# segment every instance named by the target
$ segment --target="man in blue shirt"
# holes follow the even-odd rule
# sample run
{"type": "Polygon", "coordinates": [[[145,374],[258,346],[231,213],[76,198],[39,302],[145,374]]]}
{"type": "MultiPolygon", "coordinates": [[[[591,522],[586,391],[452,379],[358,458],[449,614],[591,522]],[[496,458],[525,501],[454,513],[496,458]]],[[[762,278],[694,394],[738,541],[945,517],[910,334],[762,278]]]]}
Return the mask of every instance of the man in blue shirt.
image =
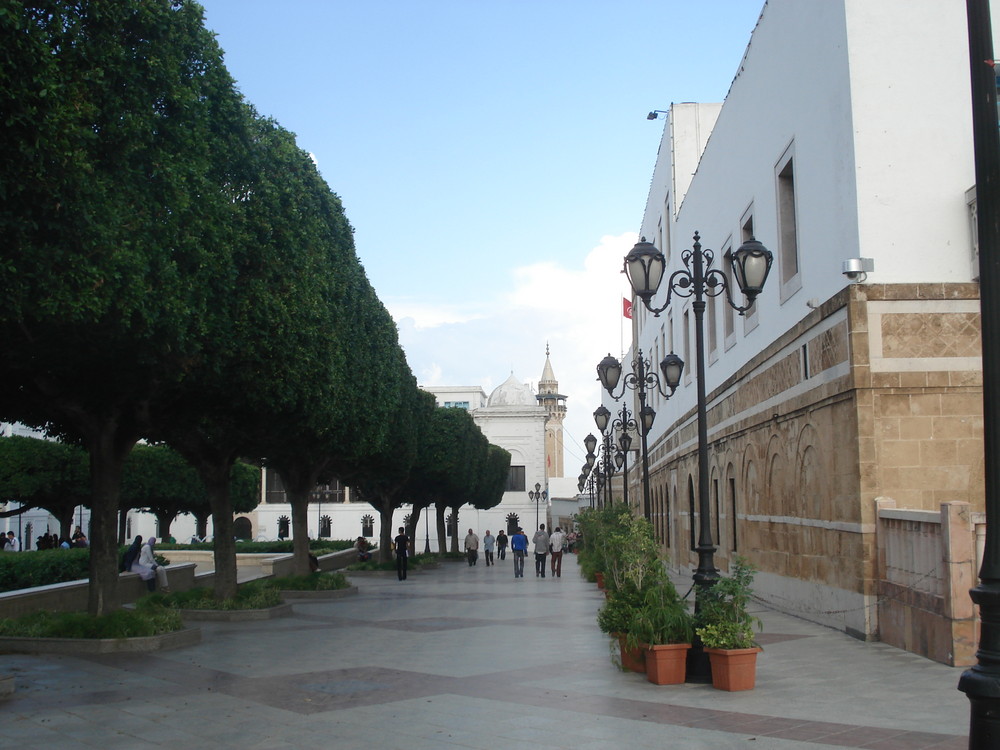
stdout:
{"type": "Polygon", "coordinates": [[[514,568],[515,578],[524,578],[524,562],[528,547],[528,539],[521,528],[518,528],[516,533],[509,539],[514,561],[514,568]]]}

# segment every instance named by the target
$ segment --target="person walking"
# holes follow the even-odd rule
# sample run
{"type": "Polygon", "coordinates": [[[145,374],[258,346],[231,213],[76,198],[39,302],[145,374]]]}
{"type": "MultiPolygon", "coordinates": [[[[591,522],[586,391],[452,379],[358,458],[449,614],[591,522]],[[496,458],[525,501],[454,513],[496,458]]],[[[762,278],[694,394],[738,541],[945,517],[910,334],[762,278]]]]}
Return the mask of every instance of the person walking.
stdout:
{"type": "Polygon", "coordinates": [[[515,578],[524,578],[524,563],[528,545],[528,540],[522,529],[518,528],[516,533],[510,539],[510,543],[514,564],[514,570],[515,578]]]}
{"type": "Polygon", "coordinates": [[[497,555],[498,559],[502,561],[506,559],[506,553],[509,540],[502,528],[498,533],[496,540],[497,555]]]}
{"type": "Polygon", "coordinates": [[[7,541],[6,552],[21,552],[21,546],[19,538],[15,535],[13,531],[8,531],[7,536],[7,541]]]}
{"type": "Polygon", "coordinates": [[[556,527],[549,539],[549,545],[551,556],[551,573],[553,577],[561,577],[561,565],[563,554],[563,546],[567,536],[562,532],[560,527],[556,527]]]}
{"type": "Polygon", "coordinates": [[[487,566],[495,565],[494,556],[494,551],[496,539],[487,529],[482,541],[485,560],[487,566]]]}
{"type": "Polygon", "coordinates": [[[478,537],[470,527],[464,541],[464,546],[468,561],[469,567],[476,565],[478,557],[478,552],[480,541],[478,537]]]}
{"type": "Polygon", "coordinates": [[[535,559],[536,577],[545,577],[546,563],[546,557],[549,551],[549,535],[546,533],[544,524],[540,524],[539,529],[534,535],[532,540],[535,559]]]}
{"type": "Polygon", "coordinates": [[[403,582],[407,577],[407,564],[409,539],[405,532],[404,527],[399,527],[397,536],[394,539],[398,579],[403,582]]]}

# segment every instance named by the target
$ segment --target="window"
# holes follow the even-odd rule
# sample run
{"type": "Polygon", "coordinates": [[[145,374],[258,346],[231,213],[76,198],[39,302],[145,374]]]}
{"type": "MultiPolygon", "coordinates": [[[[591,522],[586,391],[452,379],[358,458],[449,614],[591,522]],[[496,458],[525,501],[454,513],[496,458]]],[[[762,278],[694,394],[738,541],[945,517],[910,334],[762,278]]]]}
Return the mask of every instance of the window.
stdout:
{"type": "MultiPolygon", "coordinates": [[[[722,304],[723,311],[723,342],[726,349],[732,347],[735,342],[735,325],[736,311],[727,303],[722,304]]],[[[732,271],[732,242],[730,238],[724,247],[722,269],[726,277],[727,285],[733,298],[738,300],[739,292],[732,271]]]]}
{"type": "Polygon", "coordinates": [[[272,469],[266,469],[265,498],[265,503],[286,503],[285,489],[279,474],[272,469]]]}
{"type": "Polygon", "coordinates": [[[332,520],[330,516],[325,515],[320,518],[319,533],[319,538],[330,538],[332,531],[332,520]]]}
{"type": "MultiPolygon", "coordinates": [[[[689,311],[685,311],[683,315],[683,355],[682,359],[686,363],[692,362],[691,352],[690,331],[690,315],[689,311]]],[[[691,382],[693,376],[691,367],[687,366],[684,369],[684,378],[685,382],[691,382]]]]}
{"type": "Polygon", "coordinates": [[[290,519],[286,516],[282,516],[278,518],[278,539],[284,540],[290,536],[290,519]]]}
{"type": "Polygon", "coordinates": [[[730,541],[731,549],[734,553],[738,551],[737,521],[736,500],[736,491],[735,478],[729,476],[728,480],[729,496],[729,504],[731,523],[731,537],[730,541]]]}
{"type": "Polygon", "coordinates": [[[373,516],[367,514],[361,518],[362,528],[362,536],[367,537],[372,537],[374,534],[374,520],[373,516]]]}
{"type": "Polygon", "coordinates": [[[447,401],[443,404],[445,408],[460,408],[465,410],[469,410],[470,406],[470,401],[457,401],[451,402],[447,401]]]}
{"type": "Polygon", "coordinates": [[[776,180],[778,223],[778,257],[781,287],[780,292],[781,300],[785,301],[801,287],[797,241],[797,228],[794,171],[793,146],[789,146],[779,161],[776,170],[776,180]]]}
{"type": "Polygon", "coordinates": [[[514,491],[525,492],[525,466],[512,466],[509,469],[507,484],[505,488],[506,492],[514,491]]]}

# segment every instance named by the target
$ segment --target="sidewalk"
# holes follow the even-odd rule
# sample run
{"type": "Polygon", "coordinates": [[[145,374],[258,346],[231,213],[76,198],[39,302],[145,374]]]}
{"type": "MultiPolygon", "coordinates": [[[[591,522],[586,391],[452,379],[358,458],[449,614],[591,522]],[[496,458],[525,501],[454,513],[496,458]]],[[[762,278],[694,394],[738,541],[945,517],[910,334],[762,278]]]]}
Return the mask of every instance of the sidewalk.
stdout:
{"type": "Polygon", "coordinates": [[[710,685],[654,686],[638,674],[618,672],[611,663],[608,639],[597,630],[595,615],[604,597],[579,576],[574,556],[567,554],[562,578],[513,578],[511,560],[494,567],[448,563],[400,582],[392,578],[356,577],[360,596],[320,603],[295,603],[295,617],[243,624],[204,623],[202,644],[168,653],[85,657],[0,656],[4,672],[14,672],[18,692],[0,705],[0,735],[10,748],[242,748],[356,748],[413,750],[530,747],[600,750],[619,747],[784,750],[793,748],[966,749],[970,704],[956,686],[961,672],[878,643],[864,643],[829,629],[765,610],[756,690],[740,693],[717,692],[710,685]]]}

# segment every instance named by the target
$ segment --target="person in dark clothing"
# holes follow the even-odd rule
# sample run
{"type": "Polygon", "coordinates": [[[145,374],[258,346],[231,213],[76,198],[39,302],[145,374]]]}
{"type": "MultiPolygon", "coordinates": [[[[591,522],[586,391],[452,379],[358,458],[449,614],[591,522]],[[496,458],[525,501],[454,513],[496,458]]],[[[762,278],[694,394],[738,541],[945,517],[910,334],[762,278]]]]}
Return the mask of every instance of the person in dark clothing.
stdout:
{"type": "Polygon", "coordinates": [[[506,552],[508,545],[509,538],[502,529],[498,533],[496,539],[497,556],[499,560],[506,560],[506,552]]]}
{"type": "Polygon", "coordinates": [[[407,576],[407,565],[409,538],[405,533],[404,527],[399,527],[398,534],[394,540],[397,568],[397,574],[400,581],[406,580],[407,576]]]}
{"type": "Polygon", "coordinates": [[[121,572],[130,572],[133,565],[138,559],[141,549],[143,538],[142,536],[136,536],[132,544],[124,554],[122,559],[121,572]]]}

